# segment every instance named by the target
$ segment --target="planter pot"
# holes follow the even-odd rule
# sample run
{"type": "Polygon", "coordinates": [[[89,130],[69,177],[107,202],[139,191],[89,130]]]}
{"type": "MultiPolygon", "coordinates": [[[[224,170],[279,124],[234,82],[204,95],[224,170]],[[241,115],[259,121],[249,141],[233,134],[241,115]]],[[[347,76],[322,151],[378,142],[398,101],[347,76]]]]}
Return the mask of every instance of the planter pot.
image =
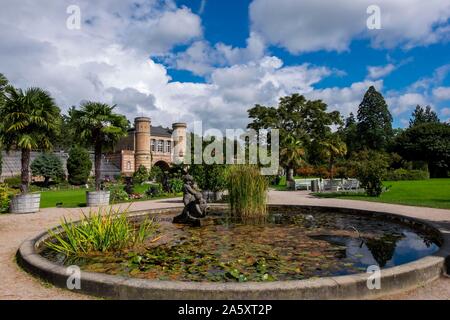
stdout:
{"type": "Polygon", "coordinates": [[[107,206],[109,205],[110,197],[110,191],[87,191],[86,194],[86,203],[87,207],[92,207],[107,206]]]}
{"type": "Polygon", "coordinates": [[[24,194],[14,196],[11,200],[10,205],[10,213],[22,214],[29,213],[34,213],[39,211],[40,205],[40,193],[30,193],[24,194]]]}

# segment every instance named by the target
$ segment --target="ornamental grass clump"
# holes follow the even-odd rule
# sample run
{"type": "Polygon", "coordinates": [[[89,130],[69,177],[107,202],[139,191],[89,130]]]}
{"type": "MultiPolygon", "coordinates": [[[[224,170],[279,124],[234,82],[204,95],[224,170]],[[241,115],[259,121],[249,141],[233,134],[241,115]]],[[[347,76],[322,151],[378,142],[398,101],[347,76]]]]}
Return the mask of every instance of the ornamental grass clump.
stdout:
{"type": "Polygon", "coordinates": [[[153,235],[158,231],[158,224],[152,219],[148,219],[138,224],[130,221],[127,217],[128,210],[113,209],[111,206],[109,209],[105,208],[99,208],[97,212],[90,211],[88,215],[84,214],[80,222],[75,222],[69,221],[64,217],[61,222],[62,233],[55,230],[48,230],[51,237],[46,244],[49,249],[70,256],[74,256],[85,255],[100,252],[104,253],[118,251],[133,247],[144,242],[144,240],[153,235]]]}
{"type": "Polygon", "coordinates": [[[231,209],[231,214],[234,216],[247,219],[248,218],[263,218],[267,216],[267,195],[268,183],[266,178],[260,174],[260,171],[258,167],[253,165],[232,165],[229,169],[227,180],[229,195],[229,201],[231,209]]]}

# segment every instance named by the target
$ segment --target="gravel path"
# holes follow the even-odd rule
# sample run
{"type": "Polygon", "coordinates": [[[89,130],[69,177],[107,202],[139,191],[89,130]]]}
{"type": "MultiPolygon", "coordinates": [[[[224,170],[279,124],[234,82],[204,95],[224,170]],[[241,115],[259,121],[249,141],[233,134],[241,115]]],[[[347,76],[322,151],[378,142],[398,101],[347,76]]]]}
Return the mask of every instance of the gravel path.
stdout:
{"type": "MultiPolygon", "coordinates": [[[[35,214],[23,215],[14,215],[8,214],[0,215],[0,278],[2,282],[0,289],[0,299],[89,299],[96,298],[56,288],[29,275],[18,267],[14,260],[17,249],[24,240],[33,237],[39,233],[59,224],[61,217],[65,216],[74,219],[80,216],[81,210],[85,211],[88,209],[69,209],[47,208],[35,214]]],[[[275,204],[305,204],[329,206],[340,206],[399,213],[414,217],[426,219],[448,225],[450,230],[450,210],[423,208],[368,202],[334,199],[319,199],[311,197],[305,192],[298,191],[290,192],[270,191],[269,196],[269,202],[275,204]]],[[[409,292],[388,297],[384,299],[450,299],[450,279],[442,277],[432,283],[409,292]]],[[[132,203],[129,209],[135,211],[148,209],[173,207],[181,205],[181,198],[132,203]]],[[[129,205],[120,205],[124,208],[129,205]]]]}

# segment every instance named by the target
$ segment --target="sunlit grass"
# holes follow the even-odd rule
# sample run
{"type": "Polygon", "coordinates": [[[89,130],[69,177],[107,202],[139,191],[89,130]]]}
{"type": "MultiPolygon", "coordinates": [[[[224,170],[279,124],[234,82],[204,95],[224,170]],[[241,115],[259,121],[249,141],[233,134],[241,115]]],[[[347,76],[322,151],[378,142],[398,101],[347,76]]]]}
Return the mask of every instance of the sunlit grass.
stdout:
{"type": "Polygon", "coordinates": [[[370,197],[360,193],[356,194],[348,193],[327,193],[317,194],[321,197],[337,198],[369,201],[408,205],[450,209],[450,179],[429,179],[425,180],[403,181],[384,181],[384,186],[388,187],[388,191],[382,193],[380,197],[370,197]]]}

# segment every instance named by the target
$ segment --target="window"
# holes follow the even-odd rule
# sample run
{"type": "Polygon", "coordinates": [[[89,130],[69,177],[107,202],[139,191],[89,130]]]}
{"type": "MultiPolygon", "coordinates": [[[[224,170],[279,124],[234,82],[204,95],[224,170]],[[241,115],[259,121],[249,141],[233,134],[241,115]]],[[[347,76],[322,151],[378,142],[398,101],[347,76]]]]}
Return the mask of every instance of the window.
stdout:
{"type": "Polygon", "coordinates": [[[171,141],[166,141],[166,153],[171,153],[171,141]]]}
{"type": "Polygon", "coordinates": [[[155,139],[151,139],[151,151],[154,152],[155,152],[155,139]]]}
{"type": "Polygon", "coordinates": [[[164,141],[162,140],[158,140],[157,148],[157,152],[161,152],[161,154],[164,150],[163,145],[164,147],[164,141]]]}

